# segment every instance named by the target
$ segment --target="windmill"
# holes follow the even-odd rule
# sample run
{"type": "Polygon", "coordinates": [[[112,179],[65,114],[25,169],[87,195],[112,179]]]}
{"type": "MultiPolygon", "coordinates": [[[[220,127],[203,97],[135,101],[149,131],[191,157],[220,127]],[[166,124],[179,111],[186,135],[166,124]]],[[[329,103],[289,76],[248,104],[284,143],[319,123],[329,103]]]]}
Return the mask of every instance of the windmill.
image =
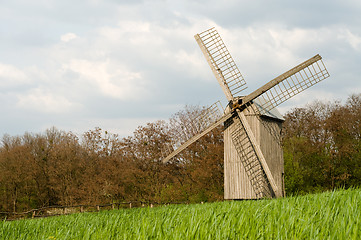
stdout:
{"type": "Polygon", "coordinates": [[[315,56],[282,74],[246,96],[240,96],[239,93],[247,88],[246,83],[217,31],[213,28],[195,35],[195,38],[224,93],[229,103],[224,111],[218,102],[203,111],[199,116],[179,125],[178,140],[170,144],[168,153],[163,162],[167,162],[190,145],[218,126],[224,123],[224,199],[253,199],[277,197],[284,197],[283,164],[283,155],[280,143],[280,133],[283,120],[276,107],[290,98],[330,76],[319,54],[315,56]]]}

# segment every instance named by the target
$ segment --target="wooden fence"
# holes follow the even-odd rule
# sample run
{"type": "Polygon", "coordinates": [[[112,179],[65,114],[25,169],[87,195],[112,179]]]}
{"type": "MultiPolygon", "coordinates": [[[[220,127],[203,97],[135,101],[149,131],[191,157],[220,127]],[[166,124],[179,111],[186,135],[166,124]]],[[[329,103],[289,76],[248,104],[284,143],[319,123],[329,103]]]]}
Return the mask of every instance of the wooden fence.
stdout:
{"type": "Polygon", "coordinates": [[[148,202],[136,201],[131,202],[121,202],[99,205],[85,205],[63,206],[51,206],[34,209],[22,212],[0,212],[0,219],[5,220],[15,220],[29,218],[34,218],[56,216],[76,213],[89,212],[97,212],[103,210],[109,210],[129,208],[140,207],[148,207],[153,208],[154,206],[174,204],[188,204],[186,203],[171,202],[167,203],[148,202]]]}

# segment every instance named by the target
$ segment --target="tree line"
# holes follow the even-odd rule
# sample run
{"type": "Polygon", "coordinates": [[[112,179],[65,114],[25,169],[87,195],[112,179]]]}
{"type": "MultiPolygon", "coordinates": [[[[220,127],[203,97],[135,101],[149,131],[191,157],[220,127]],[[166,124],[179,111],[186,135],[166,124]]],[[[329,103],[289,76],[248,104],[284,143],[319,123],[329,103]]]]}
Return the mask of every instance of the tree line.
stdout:
{"type": "Polygon", "coordinates": [[[317,101],[303,108],[296,108],[286,114],[283,126],[283,143],[285,166],[285,176],[286,192],[295,194],[300,193],[317,192],[342,187],[361,186],[361,94],[355,94],[350,96],[344,105],[340,101],[326,102],[317,101]]]}
{"type": "MultiPolygon", "coordinates": [[[[131,136],[123,138],[98,128],[90,130],[79,136],[73,133],[51,128],[40,134],[25,133],[21,136],[4,135],[1,142],[0,151],[0,211],[22,211],[34,208],[56,205],[101,204],[123,201],[138,201],[164,203],[171,202],[188,202],[215,201],[223,199],[223,126],[220,126],[193,144],[168,163],[163,165],[164,150],[177,133],[177,126],[202,111],[201,107],[187,106],[168,121],[158,121],[138,127],[131,136]]],[[[327,190],[339,187],[359,186],[361,182],[361,132],[360,128],[361,110],[361,95],[351,95],[344,105],[339,102],[315,102],[303,108],[296,108],[286,114],[282,133],[285,163],[285,179],[286,193],[299,194],[327,190]]]]}
{"type": "Polygon", "coordinates": [[[223,193],[223,142],[221,126],[206,136],[178,156],[180,157],[166,164],[161,163],[165,156],[163,150],[169,139],[174,133],[176,123],[182,122],[188,116],[200,111],[200,107],[189,106],[175,114],[169,122],[158,121],[138,127],[131,136],[123,138],[98,128],[86,132],[80,136],[53,128],[47,130],[43,133],[37,134],[26,133],[21,136],[3,136],[0,148],[0,211],[19,211],[46,206],[63,205],[67,206],[81,204],[87,205],[104,204],[122,201],[137,201],[163,203],[170,202],[190,202],[213,201],[222,199],[223,193]]]}

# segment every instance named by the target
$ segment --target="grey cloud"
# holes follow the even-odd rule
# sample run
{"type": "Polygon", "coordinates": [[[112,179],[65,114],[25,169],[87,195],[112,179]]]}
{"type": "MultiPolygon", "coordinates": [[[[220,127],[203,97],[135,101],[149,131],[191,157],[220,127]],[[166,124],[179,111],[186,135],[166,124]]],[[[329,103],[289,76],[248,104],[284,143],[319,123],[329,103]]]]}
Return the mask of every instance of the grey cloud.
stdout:
{"type": "Polygon", "coordinates": [[[47,1],[48,5],[41,1],[26,2],[12,1],[2,5],[0,11],[6,14],[0,14],[0,64],[12,65],[24,73],[31,82],[11,89],[0,86],[0,106],[6,115],[0,121],[0,133],[20,134],[26,131],[37,132],[54,125],[60,128],[83,131],[98,126],[126,134],[134,129],[129,128],[152,119],[166,119],[176,112],[185,104],[195,104],[208,105],[218,100],[224,101],[224,97],[192,35],[216,25],[245,78],[251,91],[302,61],[318,53],[322,55],[332,76],[309,93],[302,96],[306,99],[291,101],[282,108],[286,109],[294,104],[310,100],[314,97],[311,93],[317,93],[321,96],[346,98],[349,94],[349,89],[361,89],[359,81],[360,71],[358,65],[361,59],[359,17],[360,4],[349,1],[318,2],[308,1],[304,2],[274,1],[271,6],[265,1],[228,1],[229,5],[219,1],[95,1],[47,1]],[[53,100],[54,108],[60,99],[66,99],[67,103],[62,112],[33,110],[35,106],[19,106],[19,96],[37,103],[44,99],[50,99],[46,109],[53,100]],[[107,94],[100,82],[103,77],[118,88],[113,94],[107,94]],[[135,98],[128,97],[122,98],[115,96],[122,93],[122,87],[129,89],[135,98]],[[68,33],[78,36],[66,42],[61,42],[61,36],[68,33]],[[98,68],[97,78],[91,68],[104,64],[103,68],[98,68]],[[123,72],[140,76],[126,81],[128,75],[123,72]],[[85,64],[88,68],[83,66],[71,67],[74,62],[85,64]]]}
{"type": "Polygon", "coordinates": [[[343,23],[359,25],[361,19],[357,16],[361,9],[360,4],[356,1],[325,1],[327,0],[317,1],[308,0],[304,1],[289,1],[285,0],[269,1],[230,1],[224,2],[212,0],[213,1],[190,1],[186,3],[189,9],[199,14],[215,20],[218,24],[227,27],[233,28],[243,27],[259,23],[276,22],[282,23],[288,27],[317,28],[330,25],[343,23]]]}

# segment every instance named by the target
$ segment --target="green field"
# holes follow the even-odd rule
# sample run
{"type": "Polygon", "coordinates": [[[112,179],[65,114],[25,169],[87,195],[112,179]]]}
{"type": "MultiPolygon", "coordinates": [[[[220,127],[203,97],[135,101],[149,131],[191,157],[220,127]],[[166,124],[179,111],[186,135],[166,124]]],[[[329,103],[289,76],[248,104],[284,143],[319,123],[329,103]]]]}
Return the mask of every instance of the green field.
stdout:
{"type": "Polygon", "coordinates": [[[213,203],[186,205],[171,205],[153,208],[143,208],[107,211],[103,211],[95,213],[83,213],[47,218],[0,222],[0,239],[361,239],[361,189],[350,189],[326,193],[272,200],[246,201],[229,201],[213,203]]]}

